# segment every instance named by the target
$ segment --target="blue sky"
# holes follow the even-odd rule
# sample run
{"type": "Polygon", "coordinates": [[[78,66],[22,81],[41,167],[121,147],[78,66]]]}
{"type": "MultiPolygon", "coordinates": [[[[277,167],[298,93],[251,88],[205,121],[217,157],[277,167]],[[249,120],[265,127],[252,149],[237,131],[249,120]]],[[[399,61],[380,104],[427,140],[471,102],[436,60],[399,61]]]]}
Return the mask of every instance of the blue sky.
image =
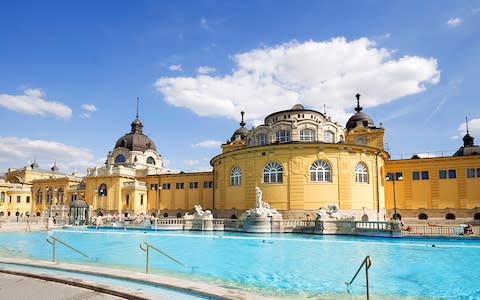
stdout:
{"type": "Polygon", "coordinates": [[[49,169],[55,160],[61,171],[85,173],[88,167],[101,166],[118,138],[129,131],[136,112],[136,98],[140,96],[140,118],[144,125],[144,133],[154,140],[169,169],[181,171],[210,170],[209,159],[220,152],[220,144],[228,139],[239,126],[240,111],[244,110],[248,128],[260,124],[268,113],[289,108],[300,102],[307,108],[324,111],[343,126],[354,111],[356,92],[362,94],[361,104],[377,125],[382,122],[386,130],[385,141],[394,158],[409,157],[413,154],[449,155],[461,146],[466,116],[470,119],[469,132],[480,140],[480,107],[477,90],[480,65],[480,1],[20,1],[0,1],[0,118],[3,124],[0,134],[0,171],[22,167],[35,158],[42,168],[49,169]]]}

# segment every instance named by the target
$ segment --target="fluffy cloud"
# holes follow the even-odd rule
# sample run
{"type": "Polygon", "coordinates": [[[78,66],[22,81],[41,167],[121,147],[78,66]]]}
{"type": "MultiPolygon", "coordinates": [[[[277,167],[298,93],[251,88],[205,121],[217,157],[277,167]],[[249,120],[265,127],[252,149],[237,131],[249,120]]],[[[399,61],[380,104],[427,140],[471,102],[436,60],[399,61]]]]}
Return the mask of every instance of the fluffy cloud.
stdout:
{"type": "Polygon", "coordinates": [[[426,89],[426,84],[437,84],[441,78],[436,59],[413,56],[393,57],[393,51],[375,47],[375,42],[366,38],[362,38],[348,42],[345,38],[340,37],[327,41],[291,42],[267,48],[261,48],[238,54],[233,57],[236,67],[231,74],[215,77],[200,74],[195,77],[161,77],[155,83],[157,90],[164,95],[167,102],[175,106],[188,108],[202,116],[222,116],[238,120],[240,110],[246,111],[246,119],[257,124],[268,114],[277,109],[288,109],[299,102],[306,106],[323,112],[323,105],[332,108],[327,113],[337,121],[346,121],[347,111],[351,112],[356,103],[354,96],[357,92],[364,95],[361,100],[362,107],[372,107],[393,101],[404,96],[420,93],[426,89]]]}
{"type": "Polygon", "coordinates": [[[216,69],[211,67],[205,66],[201,66],[197,68],[197,72],[201,74],[208,74],[216,71],[216,69]]]}
{"type": "MultiPolygon", "coordinates": [[[[474,119],[468,120],[468,125],[469,133],[472,137],[480,139],[480,118],[476,118],[478,119],[474,119]]],[[[465,123],[463,123],[459,125],[457,129],[459,133],[457,137],[462,139],[466,132],[466,128],[465,123]]],[[[478,142],[475,143],[478,144],[478,142]]]]}
{"type": "Polygon", "coordinates": [[[25,114],[34,115],[39,115],[43,116],[49,114],[51,114],[64,119],[69,119],[72,114],[72,110],[65,104],[44,99],[44,94],[41,89],[26,89],[23,95],[16,95],[0,94],[0,105],[10,110],[25,114]]]}
{"type": "Polygon", "coordinates": [[[12,167],[12,162],[16,162],[21,166],[25,165],[27,161],[32,161],[35,157],[41,169],[49,169],[52,165],[55,160],[62,173],[69,173],[77,169],[81,173],[86,173],[86,168],[101,165],[106,159],[96,160],[90,149],[71,146],[56,142],[43,140],[34,140],[26,138],[10,137],[4,137],[0,136],[0,144],[3,144],[0,148],[0,165],[5,165],[5,168],[12,167]]]}
{"type": "Polygon", "coordinates": [[[220,141],[210,140],[206,140],[192,145],[192,147],[207,148],[218,148],[221,146],[222,142],[220,141]]]}
{"type": "Polygon", "coordinates": [[[170,65],[169,68],[170,71],[182,71],[182,67],[181,65],[177,65],[173,64],[175,65],[170,65]]]}
{"type": "Polygon", "coordinates": [[[449,19],[446,23],[448,26],[452,27],[456,27],[460,25],[462,21],[460,18],[456,17],[453,17],[449,19]]]}
{"type": "Polygon", "coordinates": [[[83,104],[82,103],[81,108],[85,111],[80,114],[81,119],[82,118],[87,119],[91,117],[91,113],[96,111],[97,109],[95,105],[91,104],[83,104]]]}

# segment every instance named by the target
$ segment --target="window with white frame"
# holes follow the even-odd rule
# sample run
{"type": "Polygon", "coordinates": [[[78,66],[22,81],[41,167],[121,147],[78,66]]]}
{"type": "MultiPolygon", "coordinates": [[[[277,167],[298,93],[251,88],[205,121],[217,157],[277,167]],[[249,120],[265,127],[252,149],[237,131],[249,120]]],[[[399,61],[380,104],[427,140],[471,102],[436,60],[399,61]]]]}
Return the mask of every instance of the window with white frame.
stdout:
{"type": "Polygon", "coordinates": [[[276,133],[276,141],[282,143],[290,142],[290,131],[288,130],[278,130],[276,133]]]}
{"type": "Polygon", "coordinates": [[[324,142],[329,143],[333,143],[335,142],[334,133],[331,131],[328,130],[324,131],[324,142]]]}
{"type": "Polygon", "coordinates": [[[275,162],[270,162],[265,166],[263,174],[264,179],[264,183],[282,183],[283,181],[283,169],[281,165],[279,163],[275,162]]]}
{"type": "Polygon", "coordinates": [[[331,182],[331,167],[328,162],[327,162],[323,160],[317,160],[311,165],[310,170],[310,178],[312,182],[331,182]]]}
{"type": "Polygon", "coordinates": [[[267,135],[265,133],[261,133],[256,136],[257,147],[258,146],[266,145],[267,143],[267,135]]]}
{"type": "Polygon", "coordinates": [[[314,141],[314,130],[310,129],[304,129],[300,131],[300,141],[314,141]]]}
{"type": "Polygon", "coordinates": [[[358,183],[368,183],[368,170],[365,164],[361,162],[360,162],[356,164],[355,169],[355,182],[358,183]]]}
{"type": "Polygon", "coordinates": [[[230,178],[230,182],[232,186],[237,186],[241,184],[241,170],[240,168],[236,166],[237,167],[232,168],[230,178]]]}

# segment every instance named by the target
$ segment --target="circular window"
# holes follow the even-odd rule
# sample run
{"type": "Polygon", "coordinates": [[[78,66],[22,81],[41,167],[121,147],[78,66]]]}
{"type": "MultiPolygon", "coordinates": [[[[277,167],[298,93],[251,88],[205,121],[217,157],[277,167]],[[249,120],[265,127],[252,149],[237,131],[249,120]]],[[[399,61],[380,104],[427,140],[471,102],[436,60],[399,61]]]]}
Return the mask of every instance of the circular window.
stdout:
{"type": "Polygon", "coordinates": [[[126,160],[125,156],[123,154],[119,154],[115,159],[115,163],[124,163],[126,160]]]}
{"type": "Polygon", "coordinates": [[[234,213],[231,217],[231,219],[237,219],[237,217],[234,213]]]}
{"type": "Polygon", "coordinates": [[[364,214],[361,218],[361,221],[365,222],[369,221],[368,215],[364,214]]]}
{"type": "Polygon", "coordinates": [[[166,211],[163,215],[163,217],[167,218],[168,217],[168,213],[166,211]]]}
{"type": "Polygon", "coordinates": [[[178,212],[176,215],[177,218],[181,218],[182,216],[181,212],[178,212]]]}
{"type": "Polygon", "coordinates": [[[147,164],[155,165],[155,159],[153,157],[149,156],[146,161],[147,164]]]}
{"type": "Polygon", "coordinates": [[[428,215],[424,213],[420,213],[422,214],[419,214],[418,219],[421,220],[428,220],[428,215]]]}
{"type": "Polygon", "coordinates": [[[445,218],[447,219],[445,220],[455,220],[456,218],[454,214],[450,213],[448,213],[445,218]]]}

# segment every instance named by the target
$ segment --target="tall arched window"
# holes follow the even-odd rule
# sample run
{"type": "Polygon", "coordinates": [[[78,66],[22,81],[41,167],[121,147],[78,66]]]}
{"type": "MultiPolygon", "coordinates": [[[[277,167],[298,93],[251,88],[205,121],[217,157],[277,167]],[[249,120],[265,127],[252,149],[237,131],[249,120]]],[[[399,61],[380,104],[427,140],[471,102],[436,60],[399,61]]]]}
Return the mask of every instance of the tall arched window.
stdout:
{"type": "Polygon", "coordinates": [[[314,141],[314,130],[310,129],[304,129],[300,131],[300,141],[314,141]]]}
{"type": "Polygon", "coordinates": [[[105,183],[102,183],[99,187],[98,191],[98,195],[101,196],[107,196],[107,187],[105,183]]]}
{"type": "Polygon", "coordinates": [[[56,205],[57,204],[63,205],[64,203],[64,192],[63,188],[59,188],[57,192],[56,198],[57,196],[56,203],[57,201],[56,205]]]}
{"type": "Polygon", "coordinates": [[[331,166],[326,161],[322,160],[317,160],[311,165],[310,170],[310,177],[312,182],[331,182],[331,166]]]}
{"type": "Polygon", "coordinates": [[[368,170],[365,164],[361,162],[360,162],[356,164],[355,169],[355,182],[358,183],[368,183],[368,170]]]}
{"type": "Polygon", "coordinates": [[[153,157],[149,156],[150,157],[147,157],[146,163],[148,164],[155,165],[155,159],[153,157]]]}
{"type": "Polygon", "coordinates": [[[276,133],[276,141],[280,143],[285,143],[290,142],[290,131],[288,130],[278,130],[276,133]]]}
{"type": "Polygon", "coordinates": [[[115,159],[115,163],[124,163],[126,160],[125,156],[122,154],[118,154],[120,155],[117,155],[115,159]]]}
{"type": "Polygon", "coordinates": [[[261,133],[256,136],[256,142],[257,146],[259,146],[266,145],[267,143],[267,135],[265,133],[261,133]]]}
{"type": "Polygon", "coordinates": [[[232,186],[237,186],[241,184],[241,170],[240,168],[236,166],[237,167],[232,168],[230,178],[230,182],[232,186]]]}
{"type": "Polygon", "coordinates": [[[265,166],[263,174],[264,179],[264,183],[279,183],[283,182],[283,169],[281,165],[279,163],[275,162],[270,162],[265,166]]]}
{"type": "Polygon", "coordinates": [[[38,204],[42,203],[42,191],[40,188],[37,190],[36,197],[36,203],[38,204]]]}

